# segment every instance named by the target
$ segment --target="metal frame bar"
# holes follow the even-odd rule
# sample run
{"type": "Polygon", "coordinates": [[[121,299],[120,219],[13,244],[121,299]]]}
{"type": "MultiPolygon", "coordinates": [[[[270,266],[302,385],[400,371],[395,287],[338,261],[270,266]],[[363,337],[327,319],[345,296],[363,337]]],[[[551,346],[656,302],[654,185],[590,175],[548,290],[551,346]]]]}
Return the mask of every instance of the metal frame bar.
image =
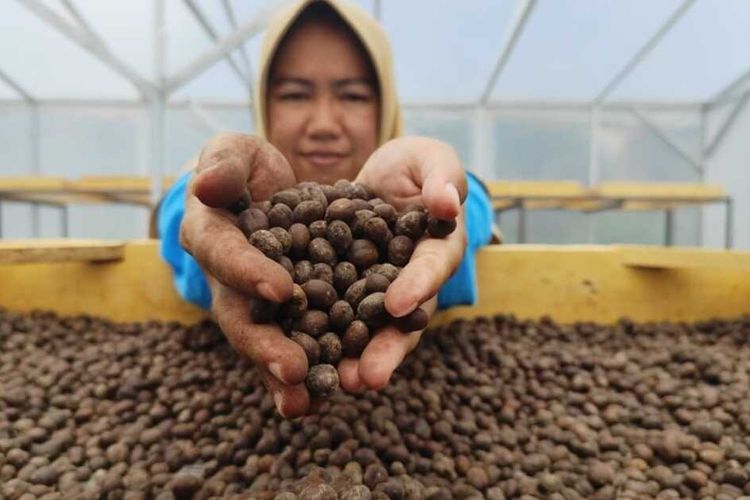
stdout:
{"type": "Polygon", "coordinates": [[[241,45],[244,41],[258,33],[264,28],[271,13],[272,6],[262,11],[259,15],[243,24],[231,34],[218,41],[216,45],[205,52],[166,79],[164,87],[165,94],[168,96],[176,90],[202,73],[211,66],[241,45]]]}
{"type": "Polygon", "coordinates": [[[21,5],[25,7],[42,20],[57,30],[70,40],[93,55],[131,83],[138,91],[142,98],[147,98],[156,91],[154,85],[132,68],[113,54],[99,37],[93,35],[81,28],[72,25],[65,19],[38,0],[18,0],[21,5]]]}
{"type": "Polygon", "coordinates": [[[382,1],[380,0],[374,0],[373,5],[373,16],[379,23],[382,22],[382,1]]]}
{"type": "Polygon", "coordinates": [[[536,0],[519,0],[517,4],[516,9],[506,31],[499,56],[490,78],[480,98],[480,104],[484,105],[488,103],[495,85],[512,54],[519,38],[523,31],[525,26],[536,3],[536,0]]]}
{"type": "MultiPolygon", "coordinates": [[[[212,41],[217,42],[219,37],[215,30],[194,0],[183,0],[183,2],[190,11],[195,19],[212,41]]],[[[227,53],[223,56],[240,80],[243,85],[249,85],[250,83],[248,77],[240,68],[234,60],[231,53],[227,53]]]]}
{"type": "MultiPolygon", "coordinates": [[[[250,87],[252,92],[253,80],[254,78],[253,73],[253,69],[245,46],[243,43],[239,48],[240,56],[245,66],[245,74],[247,75],[250,87]]],[[[236,16],[230,0],[222,0],[222,3],[226,17],[232,29],[236,30],[238,25],[236,16]]]]}
{"type": "Polygon", "coordinates": [[[711,158],[719,148],[727,134],[734,124],[739,116],[745,108],[750,98],[750,89],[747,89],[741,97],[732,110],[720,128],[705,149],[704,153],[706,157],[711,158]]]}
{"type": "Polygon", "coordinates": [[[163,187],[164,153],[165,117],[165,105],[167,98],[164,73],[167,42],[167,33],[165,29],[165,0],[155,0],[154,5],[154,71],[159,90],[151,99],[151,125],[152,131],[151,142],[151,190],[150,197],[152,205],[155,207],[162,195],[163,187]]]}
{"type": "Polygon", "coordinates": [[[703,175],[703,169],[700,160],[695,158],[678,144],[671,139],[660,127],[634,106],[630,111],[639,121],[648,128],[651,132],[685,161],[691,165],[697,173],[703,175]]]}
{"type": "Polygon", "coordinates": [[[681,18],[694,4],[696,0],[683,0],[682,4],[676,9],[662,25],[647,41],[639,50],[622,68],[615,76],[597,95],[594,99],[594,103],[602,103],[608,96],[642,61],[658,44],[663,38],[674,26],[681,18]]]}
{"type": "Polygon", "coordinates": [[[713,107],[729,99],[733,92],[747,82],[750,81],[750,67],[747,70],[743,71],[740,75],[714,95],[707,103],[708,107],[713,107]]]}
{"type": "Polygon", "coordinates": [[[188,109],[193,116],[195,117],[213,134],[224,132],[232,128],[225,124],[221,120],[217,118],[199,104],[195,102],[192,102],[188,109]]]}
{"type": "Polygon", "coordinates": [[[91,26],[83,16],[75,5],[72,0],[60,0],[60,1],[69,13],[76,21],[79,25],[86,33],[93,38],[97,38],[99,42],[103,42],[102,41],[101,37],[95,32],[91,26]]]}
{"type": "Polygon", "coordinates": [[[16,92],[28,103],[36,103],[39,101],[34,97],[16,81],[1,69],[0,70],[0,80],[2,80],[16,92]]]}

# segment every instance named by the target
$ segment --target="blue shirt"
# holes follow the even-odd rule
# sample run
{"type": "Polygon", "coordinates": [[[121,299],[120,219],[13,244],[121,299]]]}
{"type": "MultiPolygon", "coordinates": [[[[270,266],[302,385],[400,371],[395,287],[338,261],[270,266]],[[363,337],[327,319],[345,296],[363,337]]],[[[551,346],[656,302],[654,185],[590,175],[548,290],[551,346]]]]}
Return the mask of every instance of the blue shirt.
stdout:
{"type": "MultiPolygon", "coordinates": [[[[179,233],[185,207],[186,193],[191,174],[189,173],[180,177],[171,187],[162,201],[158,213],[158,227],[161,238],[161,255],[172,269],[175,288],[184,299],[205,309],[209,309],[211,304],[211,293],[203,271],[193,257],[182,248],[179,241],[179,233]]],[[[468,194],[465,202],[466,226],[468,243],[463,259],[451,278],[443,285],[438,294],[438,308],[443,309],[457,305],[470,305],[476,303],[478,295],[476,279],[475,253],[481,247],[489,243],[492,235],[493,213],[487,192],[479,180],[471,174],[467,172],[468,194]]]]}

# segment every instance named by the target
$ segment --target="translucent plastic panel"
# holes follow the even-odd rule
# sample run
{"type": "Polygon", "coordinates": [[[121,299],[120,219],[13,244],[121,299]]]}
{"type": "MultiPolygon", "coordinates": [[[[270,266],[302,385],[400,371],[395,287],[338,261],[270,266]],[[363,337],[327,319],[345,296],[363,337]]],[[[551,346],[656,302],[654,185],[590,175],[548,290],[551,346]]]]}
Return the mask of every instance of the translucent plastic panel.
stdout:
{"type": "Polygon", "coordinates": [[[166,0],[166,9],[167,47],[166,68],[168,74],[172,74],[189,64],[211,47],[213,43],[200,26],[182,0],[166,0]]]}
{"type": "Polygon", "coordinates": [[[22,104],[5,104],[0,106],[0,175],[28,175],[32,170],[31,166],[32,158],[31,148],[32,143],[30,134],[32,123],[30,109],[22,104]]]}
{"type": "Polygon", "coordinates": [[[242,102],[248,100],[249,89],[238,76],[225,60],[221,60],[178,89],[173,95],[172,99],[189,99],[242,102]]]}
{"type": "Polygon", "coordinates": [[[708,99],[750,67],[750,53],[747,49],[750,45],[750,2],[743,0],[724,0],[720,2],[712,1],[698,1],[636,70],[622,84],[613,94],[613,98],[635,98],[708,99]]]}
{"type": "MultiPolygon", "coordinates": [[[[701,182],[700,174],[692,164],[687,161],[630,112],[607,111],[602,117],[599,144],[600,180],[633,180],[675,182],[701,182]]],[[[646,116],[668,137],[687,154],[697,162],[700,158],[700,113],[681,112],[649,111],[646,116]]]]}
{"type": "Polygon", "coordinates": [[[0,46],[0,59],[4,71],[11,75],[36,98],[135,98],[137,93],[131,84],[93,56],[34,15],[19,2],[3,2],[0,8],[0,30],[3,42],[0,46]]]}
{"type": "Polygon", "coordinates": [[[22,96],[13,88],[7,84],[6,84],[4,80],[0,79],[0,99],[5,100],[17,100],[22,99],[22,96]]]}
{"type": "Polygon", "coordinates": [[[110,50],[119,58],[148,80],[154,80],[154,57],[153,53],[154,35],[154,15],[156,2],[149,0],[131,0],[124,2],[117,0],[72,0],[78,9],[95,32],[104,39],[110,50]]]}
{"type": "Polygon", "coordinates": [[[207,107],[203,109],[209,118],[210,122],[193,112],[188,107],[174,107],[168,110],[166,118],[165,151],[165,170],[169,173],[179,173],[182,167],[198,153],[208,139],[219,131],[213,126],[219,125],[227,128],[223,131],[228,130],[249,133],[252,129],[250,114],[249,110],[243,107],[229,108],[207,107]]]}
{"type": "Polygon", "coordinates": [[[471,169],[473,157],[471,149],[472,145],[472,126],[469,114],[432,111],[421,111],[407,110],[404,114],[404,126],[406,135],[419,135],[431,137],[446,142],[455,148],[462,162],[467,168],[471,169]]]}
{"type": "Polygon", "coordinates": [[[538,2],[511,58],[493,93],[493,99],[529,98],[534,99],[590,99],[600,92],[673,11],[680,4],[679,0],[631,0],[627,1],[613,0],[557,0],[538,2]]]}
{"type": "Polygon", "coordinates": [[[400,96],[405,102],[446,101],[477,101],[487,84],[498,56],[503,35],[515,2],[501,2],[486,0],[474,0],[470,4],[448,0],[420,0],[407,2],[395,1],[382,1],[382,22],[390,38],[395,57],[395,68],[400,96]]]}
{"type": "Polygon", "coordinates": [[[150,134],[144,111],[134,108],[77,108],[69,106],[50,106],[41,108],[41,172],[47,175],[74,177],[81,175],[118,175],[146,173],[147,151],[150,134]]]}
{"type": "Polygon", "coordinates": [[[517,110],[496,112],[492,134],[493,141],[494,173],[497,179],[526,179],[530,180],[553,179],[567,179],[585,182],[587,178],[587,170],[589,151],[589,128],[588,113],[580,111],[560,110],[517,110]]]}

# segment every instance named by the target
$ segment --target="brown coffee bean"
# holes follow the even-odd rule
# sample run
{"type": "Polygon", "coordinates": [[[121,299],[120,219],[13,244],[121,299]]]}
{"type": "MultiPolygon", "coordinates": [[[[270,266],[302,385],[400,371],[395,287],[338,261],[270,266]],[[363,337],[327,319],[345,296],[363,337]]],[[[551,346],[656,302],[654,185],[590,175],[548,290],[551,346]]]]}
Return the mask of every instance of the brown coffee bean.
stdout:
{"type": "Polygon", "coordinates": [[[293,279],[295,275],[294,265],[289,257],[283,255],[278,259],[278,263],[289,273],[293,279]]]}
{"type": "Polygon", "coordinates": [[[388,243],[388,259],[390,263],[396,266],[405,266],[409,261],[414,250],[414,245],[412,240],[408,236],[400,235],[395,237],[388,243]]]}
{"type": "Polygon", "coordinates": [[[303,287],[297,284],[293,284],[293,293],[291,299],[282,305],[281,306],[279,311],[281,315],[291,318],[298,318],[302,317],[308,307],[308,299],[303,287]]]}
{"type": "Polygon", "coordinates": [[[391,205],[386,203],[381,203],[373,206],[373,212],[379,217],[383,219],[387,223],[389,227],[394,225],[397,217],[397,212],[395,208],[391,205]]]}
{"type": "Polygon", "coordinates": [[[267,214],[270,227],[280,227],[287,229],[291,226],[294,221],[294,214],[291,208],[284,204],[277,204],[272,207],[267,214]]]}
{"type": "Polygon", "coordinates": [[[355,218],[356,216],[356,212],[360,210],[366,210],[371,211],[372,207],[368,201],[364,199],[358,198],[353,198],[352,201],[354,205],[355,211],[355,218]]]}
{"type": "Polygon", "coordinates": [[[342,338],[342,345],[343,355],[347,357],[359,357],[369,342],[370,338],[369,334],[369,330],[367,326],[363,321],[355,320],[348,327],[342,338]]]}
{"type": "Polygon", "coordinates": [[[322,184],[320,187],[325,196],[327,201],[329,205],[337,199],[342,198],[342,194],[332,185],[322,184]]]}
{"type": "Polygon", "coordinates": [[[379,256],[378,249],[371,241],[363,239],[358,239],[353,241],[347,253],[347,259],[359,269],[365,269],[378,262],[379,256]]]}
{"type": "Polygon", "coordinates": [[[265,200],[263,201],[255,201],[251,202],[250,207],[251,208],[255,208],[261,210],[266,216],[272,207],[272,204],[270,200],[265,200]]]}
{"type": "Polygon", "coordinates": [[[352,307],[356,310],[360,303],[362,299],[364,299],[367,294],[365,289],[366,283],[366,279],[361,279],[356,281],[346,290],[344,298],[352,307]]]}
{"type": "Polygon", "coordinates": [[[334,269],[333,283],[338,292],[343,294],[358,278],[358,274],[355,266],[351,263],[347,261],[342,261],[337,264],[334,269]]]}
{"type": "Polygon", "coordinates": [[[342,178],[334,183],[334,188],[338,190],[338,191],[343,197],[351,199],[355,196],[354,188],[351,182],[342,178]]]}
{"type": "Polygon", "coordinates": [[[322,335],[329,330],[329,319],[327,313],[317,310],[309,309],[294,323],[294,329],[308,334],[316,338],[322,335]]]}
{"type": "MultiPolygon", "coordinates": [[[[328,201],[326,196],[324,192],[321,188],[319,184],[315,183],[314,185],[306,186],[300,189],[301,197],[301,201],[316,201],[320,204],[322,208],[324,214],[328,205],[328,201]]],[[[321,214],[321,220],[323,217],[321,214]]]]}
{"type": "Polygon", "coordinates": [[[457,224],[455,219],[447,220],[442,220],[428,215],[427,226],[427,231],[430,236],[437,238],[444,238],[453,232],[456,228],[457,224]]]}
{"type": "Polygon", "coordinates": [[[413,240],[418,240],[423,236],[427,226],[427,217],[424,212],[415,210],[404,213],[397,218],[395,225],[394,233],[397,235],[403,235],[408,237],[413,240]]]}
{"type": "Polygon", "coordinates": [[[313,270],[313,265],[310,261],[306,260],[302,260],[296,262],[294,266],[294,282],[298,284],[302,284],[311,279],[313,270]]]}
{"type": "Polygon", "coordinates": [[[315,238],[309,243],[308,252],[310,256],[310,260],[313,262],[320,262],[325,263],[333,267],[337,262],[337,253],[329,241],[323,238],[315,238]]]}
{"type": "Polygon", "coordinates": [[[296,257],[303,257],[307,254],[307,250],[311,239],[310,231],[306,225],[299,223],[295,223],[290,226],[289,230],[292,240],[291,250],[290,254],[296,257]]]}
{"type": "Polygon", "coordinates": [[[340,220],[349,223],[353,221],[355,213],[354,203],[349,198],[338,198],[329,205],[324,218],[330,223],[334,220],[340,220]]]}
{"type": "Polygon", "coordinates": [[[375,216],[366,220],[363,225],[364,235],[378,245],[383,245],[393,236],[385,220],[379,217],[375,216]]]}
{"type": "Polygon", "coordinates": [[[322,310],[328,310],[337,299],[337,293],[334,287],[330,284],[322,280],[315,279],[311,279],[301,285],[302,288],[307,297],[309,307],[322,310]]]}
{"type": "Polygon", "coordinates": [[[340,220],[335,220],[328,224],[326,236],[328,240],[336,251],[341,255],[346,253],[350,246],[353,240],[351,229],[346,223],[340,220]]]}
{"type": "Polygon", "coordinates": [[[288,231],[280,227],[273,227],[269,230],[280,243],[283,254],[288,254],[292,247],[292,237],[288,231]]]}
{"type": "Polygon", "coordinates": [[[287,205],[290,209],[294,209],[301,201],[300,192],[297,188],[290,188],[278,192],[273,195],[270,202],[274,205],[281,203],[287,205]]]}
{"type": "Polygon", "coordinates": [[[326,282],[333,285],[333,270],[331,266],[327,264],[323,263],[317,263],[313,265],[313,269],[310,278],[313,279],[318,279],[326,282]]]}
{"type": "Polygon", "coordinates": [[[369,200],[372,196],[366,186],[360,183],[353,183],[353,193],[354,197],[366,200],[369,200]]]}
{"type": "Polygon", "coordinates": [[[317,220],[313,222],[309,226],[311,238],[327,238],[327,231],[328,223],[324,220],[317,220]]]}
{"type": "Polygon", "coordinates": [[[309,225],[316,221],[324,219],[325,213],[325,208],[319,201],[313,200],[301,201],[294,209],[294,221],[300,223],[309,225]]]}
{"type": "Polygon", "coordinates": [[[335,330],[345,330],[354,319],[354,311],[351,305],[346,300],[337,300],[331,307],[329,311],[329,320],[331,327],[335,330]]]}
{"type": "Polygon", "coordinates": [[[283,253],[282,245],[274,235],[269,230],[257,230],[249,238],[249,242],[267,257],[273,260],[277,260],[283,253]]]}
{"type": "Polygon", "coordinates": [[[357,307],[357,318],[363,321],[370,328],[376,328],[385,325],[391,318],[385,308],[385,293],[381,292],[377,292],[368,295],[361,301],[357,307]]]}
{"type": "Polygon", "coordinates": [[[339,384],[339,380],[338,373],[335,367],[329,364],[319,364],[310,368],[305,382],[308,389],[313,397],[328,397],[338,390],[339,384]]]}
{"type": "Polygon", "coordinates": [[[320,355],[320,347],[317,340],[304,332],[296,332],[292,332],[291,339],[302,347],[308,359],[308,366],[310,367],[319,363],[320,355]]]}
{"type": "MultiPolygon", "coordinates": [[[[353,222],[351,222],[351,229],[352,233],[355,238],[363,238],[366,236],[364,227],[366,222],[370,219],[376,217],[375,213],[369,209],[369,205],[366,205],[368,208],[356,210],[353,222]]],[[[355,199],[353,202],[356,206],[356,201],[364,201],[355,199]]]]}
{"type": "Polygon", "coordinates": [[[427,327],[429,320],[429,316],[425,310],[418,308],[405,316],[395,319],[394,324],[399,330],[405,333],[421,330],[427,327]]]}
{"type": "Polygon", "coordinates": [[[327,332],[318,339],[318,341],[320,348],[320,362],[326,364],[337,365],[342,357],[342,346],[340,338],[334,332],[327,332]]]}
{"type": "Polygon", "coordinates": [[[367,276],[365,284],[365,292],[369,294],[377,292],[385,292],[390,285],[390,281],[383,275],[378,273],[372,273],[367,276]]]}
{"type": "Polygon", "coordinates": [[[262,229],[269,229],[269,223],[268,218],[262,210],[255,208],[249,208],[241,212],[238,216],[238,226],[247,238],[256,231],[262,229]]]}
{"type": "Polygon", "coordinates": [[[250,299],[250,311],[253,322],[260,324],[272,322],[279,310],[280,306],[278,303],[273,302],[260,298],[255,297],[250,299]]]}

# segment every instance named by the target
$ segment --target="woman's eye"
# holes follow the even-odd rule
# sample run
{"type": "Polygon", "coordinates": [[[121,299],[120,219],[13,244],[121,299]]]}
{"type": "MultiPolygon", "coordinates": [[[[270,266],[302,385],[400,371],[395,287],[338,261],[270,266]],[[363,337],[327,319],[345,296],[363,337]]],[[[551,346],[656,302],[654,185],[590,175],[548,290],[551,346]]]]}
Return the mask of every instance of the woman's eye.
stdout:
{"type": "Polygon", "coordinates": [[[370,100],[370,96],[368,94],[356,93],[347,93],[343,95],[344,100],[351,101],[362,102],[366,102],[370,100]]]}
{"type": "Polygon", "coordinates": [[[296,101],[303,100],[307,98],[307,94],[302,92],[286,92],[288,93],[283,93],[279,96],[281,100],[288,101],[296,101]]]}

